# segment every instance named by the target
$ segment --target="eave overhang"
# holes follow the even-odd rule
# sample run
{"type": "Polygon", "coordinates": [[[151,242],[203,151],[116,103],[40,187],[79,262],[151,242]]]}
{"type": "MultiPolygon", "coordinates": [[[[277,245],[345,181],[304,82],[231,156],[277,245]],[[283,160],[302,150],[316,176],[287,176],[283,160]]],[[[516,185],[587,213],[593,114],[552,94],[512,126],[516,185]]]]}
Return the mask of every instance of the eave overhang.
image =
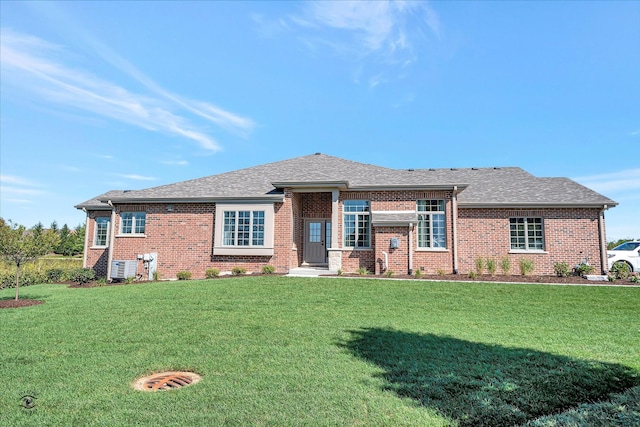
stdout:
{"type": "MultiPolygon", "coordinates": [[[[273,194],[271,195],[244,197],[205,197],[183,198],[114,198],[108,199],[114,204],[119,204],[172,203],[210,203],[223,202],[232,203],[230,202],[247,203],[284,202],[284,194],[273,194]]],[[[106,203],[109,200],[100,200],[106,203]]]]}
{"type": "Polygon", "coordinates": [[[335,181],[281,181],[271,182],[271,185],[278,189],[283,188],[291,188],[295,191],[303,191],[307,189],[322,189],[327,188],[343,190],[349,188],[349,182],[342,180],[335,181]]]}
{"type": "Polygon", "coordinates": [[[523,208],[529,209],[536,208],[542,209],[543,208],[588,208],[592,209],[596,208],[601,209],[606,209],[617,206],[618,202],[602,203],[507,203],[472,203],[459,201],[458,206],[461,208],[474,208],[472,209],[486,208],[522,209],[523,208]]]}

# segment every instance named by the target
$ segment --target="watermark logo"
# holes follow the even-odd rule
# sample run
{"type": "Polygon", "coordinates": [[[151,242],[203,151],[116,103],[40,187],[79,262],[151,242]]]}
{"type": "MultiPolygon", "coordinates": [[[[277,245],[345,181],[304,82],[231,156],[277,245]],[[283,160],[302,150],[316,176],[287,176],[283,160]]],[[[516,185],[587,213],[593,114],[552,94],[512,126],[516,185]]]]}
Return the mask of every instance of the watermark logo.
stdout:
{"type": "Polygon", "coordinates": [[[24,391],[20,393],[20,400],[19,402],[22,409],[27,412],[34,412],[36,409],[37,394],[32,391],[24,391]]]}

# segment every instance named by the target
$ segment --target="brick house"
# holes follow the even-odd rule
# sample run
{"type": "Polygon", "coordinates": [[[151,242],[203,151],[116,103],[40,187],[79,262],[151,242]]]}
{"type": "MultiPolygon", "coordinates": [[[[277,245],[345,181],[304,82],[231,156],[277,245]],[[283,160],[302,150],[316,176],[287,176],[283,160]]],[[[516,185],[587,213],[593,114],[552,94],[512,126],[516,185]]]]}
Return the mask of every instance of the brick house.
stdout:
{"type": "Polygon", "coordinates": [[[76,206],[87,213],[84,265],[95,269],[99,276],[118,277],[113,271],[125,265],[129,271],[147,278],[156,269],[165,278],[175,278],[178,271],[189,270],[195,278],[204,277],[207,268],[217,268],[223,273],[242,266],[249,272],[260,272],[264,266],[271,265],[281,274],[301,266],[323,266],[332,271],[354,272],[361,267],[381,275],[387,268],[398,274],[410,274],[418,269],[429,275],[438,272],[466,274],[475,269],[477,258],[500,260],[510,258],[511,274],[519,274],[519,259],[528,258],[535,264],[534,274],[553,274],[554,262],[567,262],[571,267],[586,258],[601,273],[607,267],[604,211],[617,203],[567,178],[538,178],[517,167],[456,169],[417,169],[399,170],[360,163],[318,153],[310,155],[163,186],[131,191],[111,191],[76,206]]]}

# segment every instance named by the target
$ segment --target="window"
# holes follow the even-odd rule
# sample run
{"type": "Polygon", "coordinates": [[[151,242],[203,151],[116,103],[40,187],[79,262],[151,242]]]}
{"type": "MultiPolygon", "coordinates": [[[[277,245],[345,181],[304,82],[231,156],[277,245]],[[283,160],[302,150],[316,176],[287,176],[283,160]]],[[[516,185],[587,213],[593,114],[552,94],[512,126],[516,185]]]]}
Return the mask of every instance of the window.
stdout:
{"type": "Polygon", "coordinates": [[[231,203],[217,202],[215,211],[213,255],[264,256],[272,256],[274,252],[274,203],[231,203]]]}
{"type": "Polygon", "coordinates": [[[543,223],[542,218],[510,218],[510,232],[511,250],[544,250],[544,240],[543,223]]]}
{"type": "Polygon", "coordinates": [[[108,246],[108,237],[109,227],[110,221],[108,217],[100,217],[95,219],[95,225],[94,246],[108,246]]]}
{"type": "Polygon", "coordinates": [[[224,211],[223,242],[223,246],[264,246],[265,230],[265,211],[224,211]]]}
{"type": "Polygon", "coordinates": [[[121,215],[121,234],[145,234],[146,212],[122,212],[121,215]]]}
{"type": "Polygon", "coordinates": [[[445,210],[445,200],[417,200],[418,219],[417,238],[419,248],[446,248],[446,233],[445,210]]]}
{"type": "Polygon", "coordinates": [[[348,200],[344,202],[344,247],[366,248],[370,248],[370,214],[369,201],[363,200],[348,200]]]}

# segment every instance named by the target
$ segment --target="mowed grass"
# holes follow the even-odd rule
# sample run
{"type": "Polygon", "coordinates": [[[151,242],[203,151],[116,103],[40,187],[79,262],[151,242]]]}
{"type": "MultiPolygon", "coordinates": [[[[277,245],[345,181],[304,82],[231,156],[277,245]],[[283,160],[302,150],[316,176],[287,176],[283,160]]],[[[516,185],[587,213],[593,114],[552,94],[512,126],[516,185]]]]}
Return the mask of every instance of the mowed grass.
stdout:
{"type": "MultiPolygon", "coordinates": [[[[363,279],[326,279],[261,276],[210,280],[149,283],[73,290],[63,285],[41,285],[22,288],[21,298],[43,299],[45,304],[24,308],[0,310],[0,425],[63,426],[182,425],[515,425],[591,403],[608,401],[611,393],[626,392],[629,401],[640,395],[640,288],[593,287],[398,281],[363,279]],[[149,393],[134,390],[131,385],[139,376],[165,370],[193,370],[203,377],[199,383],[179,390],[149,393]],[[33,408],[24,406],[24,396],[35,397],[33,408]]],[[[13,297],[12,289],[0,291],[0,299],[13,297]]],[[[627,406],[613,405],[624,413],[627,406]]]]}

